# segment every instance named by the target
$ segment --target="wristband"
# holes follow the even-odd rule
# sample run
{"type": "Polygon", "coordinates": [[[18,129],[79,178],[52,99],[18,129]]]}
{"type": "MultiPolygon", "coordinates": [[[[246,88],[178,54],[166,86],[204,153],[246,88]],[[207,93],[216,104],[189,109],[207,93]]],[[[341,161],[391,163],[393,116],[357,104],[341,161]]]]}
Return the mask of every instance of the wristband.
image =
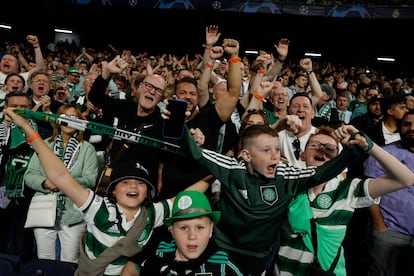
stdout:
{"type": "Polygon", "coordinates": [[[213,49],[212,48],[207,46],[204,46],[205,50],[209,51],[213,49]]]}
{"type": "Polygon", "coordinates": [[[40,47],[39,43],[38,45],[33,45],[33,48],[39,48],[40,47]]]}
{"type": "Polygon", "coordinates": [[[205,67],[209,67],[210,68],[214,66],[210,63],[205,63],[205,67]]]}
{"type": "Polygon", "coordinates": [[[36,132],[36,133],[26,139],[27,142],[30,143],[34,141],[36,139],[40,137],[40,136],[39,132],[36,132]]]}
{"type": "Polygon", "coordinates": [[[263,75],[264,74],[264,70],[263,69],[259,69],[257,72],[258,74],[263,75]]]}
{"type": "Polygon", "coordinates": [[[232,58],[231,58],[228,60],[230,64],[231,63],[236,63],[241,61],[241,58],[239,57],[234,57],[232,58]]]}
{"type": "Polygon", "coordinates": [[[266,99],[258,93],[256,91],[253,95],[254,97],[260,101],[265,102],[266,102],[266,99]]]}
{"type": "Polygon", "coordinates": [[[312,69],[311,71],[307,71],[304,73],[308,76],[313,73],[312,69]]]}
{"type": "Polygon", "coordinates": [[[283,64],[285,60],[280,59],[280,57],[277,58],[277,59],[279,62],[283,64]]]}
{"type": "Polygon", "coordinates": [[[368,148],[363,152],[369,152],[372,148],[374,144],[373,142],[364,132],[360,131],[355,133],[354,133],[351,135],[349,140],[355,140],[356,135],[360,135],[363,136],[368,144],[368,148]]]}

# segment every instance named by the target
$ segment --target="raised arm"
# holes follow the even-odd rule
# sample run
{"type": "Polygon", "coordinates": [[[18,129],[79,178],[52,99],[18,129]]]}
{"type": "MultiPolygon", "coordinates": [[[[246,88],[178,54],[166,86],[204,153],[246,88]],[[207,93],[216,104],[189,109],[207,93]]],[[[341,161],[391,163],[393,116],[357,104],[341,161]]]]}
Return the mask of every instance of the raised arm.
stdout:
{"type": "Polygon", "coordinates": [[[80,186],[79,183],[74,180],[70,173],[62,162],[45,143],[38,134],[32,127],[27,120],[13,112],[13,108],[6,108],[5,112],[12,120],[24,133],[38,157],[44,171],[48,179],[51,181],[67,196],[79,207],[83,205],[89,196],[89,191],[80,186]]]}
{"type": "Polygon", "coordinates": [[[268,98],[268,94],[269,94],[273,86],[273,83],[268,81],[262,81],[257,89],[258,90],[253,91],[253,95],[250,100],[249,104],[246,109],[246,110],[245,114],[249,110],[255,109],[256,110],[262,110],[263,108],[263,102],[268,98]]]}
{"type": "Polygon", "coordinates": [[[308,76],[309,84],[311,88],[311,96],[313,107],[316,107],[320,100],[323,94],[322,91],[321,87],[316,75],[313,71],[313,67],[312,60],[308,58],[305,58],[300,60],[300,65],[305,71],[308,76]]]}
{"type": "Polygon", "coordinates": [[[289,40],[285,38],[281,38],[278,43],[274,45],[278,54],[278,58],[274,59],[271,66],[267,71],[264,77],[265,80],[269,80],[270,81],[274,80],[276,76],[277,76],[281,73],[283,66],[283,64],[288,54],[289,42],[289,40]]]}
{"type": "Polygon", "coordinates": [[[374,143],[365,135],[360,132],[352,125],[346,125],[348,126],[341,127],[334,131],[334,137],[341,137],[345,140],[348,140],[348,144],[355,144],[362,148],[366,152],[376,159],[383,169],[386,175],[371,180],[368,186],[370,196],[374,198],[399,189],[407,187],[414,184],[414,174],[410,169],[389,153],[374,143]],[[347,139],[350,133],[355,139],[351,140],[347,139]]]}
{"type": "Polygon", "coordinates": [[[103,108],[107,97],[105,92],[112,78],[113,74],[122,73],[127,67],[128,63],[118,55],[114,59],[109,62],[102,62],[102,70],[101,74],[97,77],[92,86],[88,97],[91,102],[96,106],[100,108],[103,108]]]}
{"type": "Polygon", "coordinates": [[[414,184],[414,174],[407,166],[402,163],[392,155],[379,146],[374,144],[373,148],[368,152],[371,156],[375,158],[382,167],[386,175],[376,178],[371,181],[368,186],[370,196],[373,198],[392,192],[399,189],[405,188],[413,184],[414,184]]]}
{"type": "Polygon", "coordinates": [[[224,39],[223,44],[224,51],[228,54],[229,58],[229,66],[227,83],[228,87],[228,93],[223,94],[222,97],[218,98],[215,104],[215,108],[221,120],[225,122],[230,119],[230,117],[234,110],[237,104],[240,95],[242,79],[241,78],[241,70],[239,54],[239,41],[232,39],[224,39]]]}
{"type": "Polygon", "coordinates": [[[200,79],[198,83],[199,97],[198,104],[200,108],[204,107],[208,102],[210,97],[209,93],[208,88],[212,73],[213,67],[215,63],[215,60],[219,58],[223,55],[224,51],[221,46],[214,46],[216,47],[206,48],[205,53],[203,57],[203,62],[204,66],[200,79]]]}
{"type": "Polygon", "coordinates": [[[34,50],[36,67],[29,71],[29,75],[36,71],[43,70],[44,66],[44,60],[40,46],[39,41],[37,36],[31,35],[27,35],[26,40],[33,46],[34,50]]]}

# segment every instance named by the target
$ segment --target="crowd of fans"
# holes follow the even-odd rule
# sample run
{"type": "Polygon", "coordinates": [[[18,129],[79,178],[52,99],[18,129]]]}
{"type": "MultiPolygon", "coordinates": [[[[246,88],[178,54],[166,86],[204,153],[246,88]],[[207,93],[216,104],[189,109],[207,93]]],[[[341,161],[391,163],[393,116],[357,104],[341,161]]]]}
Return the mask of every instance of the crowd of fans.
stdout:
{"type": "MultiPolygon", "coordinates": [[[[235,263],[234,275],[244,274],[259,275],[266,269],[266,275],[306,275],[313,258],[311,228],[300,231],[301,224],[315,219],[319,232],[318,239],[329,246],[319,245],[317,257],[323,270],[328,270],[333,260],[338,255],[332,270],[339,275],[361,275],[361,271],[375,275],[404,272],[405,259],[414,249],[410,242],[414,229],[406,217],[393,220],[392,214],[402,214],[395,204],[394,190],[400,189],[398,198],[407,203],[406,214],[413,215],[412,199],[408,194],[412,189],[405,183],[413,170],[412,158],[391,157],[381,148],[391,144],[403,152],[414,150],[414,76],[387,76],[379,69],[365,66],[345,67],[332,61],[316,62],[306,57],[299,61],[289,60],[289,39],[282,38],[276,44],[273,52],[260,51],[257,57],[243,56],[239,52],[239,42],[230,38],[222,38],[217,26],[207,26],[205,32],[204,50],[193,57],[168,53],[136,52],[107,45],[104,50],[62,42],[45,44],[33,35],[27,35],[26,41],[5,43],[0,50],[0,102],[2,123],[0,127],[1,155],[1,184],[0,220],[9,222],[1,231],[0,251],[20,256],[25,261],[36,258],[61,260],[81,264],[79,245],[83,231],[88,233],[84,255],[93,260],[127,233],[144,205],[153,216],[153,221],[147,223],[147,235],[139,236],[138,244],[148,249],[131,258],[124,275],[134,275],[160,240],[172,240],[172,228],[161,225],[173,206],[173,196],[190,187],[205,192],[213,209],[221,211],[221,220],[206,211],[200,215],[211,216],[219,231],[213,242],[230,252],[223,263],[230,267],[235,263]],[[18,128],[11,123],[8,108],[19,108],[74,117],[134,132],[189,149],[184,155],[163,151],[161,146],[151,147],[96,134],[91,128],[82,132],[34,118],[30,123],[71,174],[64,177],[74,188],[69,188],[51,171],[65,169],[35,155],[45,149],[31,136],[24,142],[15,142],[18,128]],[[34,193],[60,192],[58,222],[53,229],[23,227],[29,204],[34,193]],[[179,139],[163,136],[163,119],[169,116],[167,99],[173,97],[187,102],[186,125],[192,134],[179,139]],[[281,166],[275,157],[265,170],[250,160],[249,151],[255,138],[267,145],[269,137],[277,138],[276,146],[261,149],[280,154],[281,166]],[[146,184],[148,192],[143,202],[133,207],[119,194],[121,189],[133,184],[125,182],[129,176],[146,184]],[[370,236],[360,234],[369,230],[391,231],[394,235],[386,249],[378,250],[385,242],[368,242],[370,236]],[[243,181],[245,175],[235,171],[244,166],[275,182],[243,181]],[[261,203],[255,207],[242,203],[235,209],[230,202],[241,193],[261,203]],[[373,218],[364,213],[362,223],[352,223],[351,216],[369,207],[373,218]],[[115,169],[108,187],[97,174],[115,169]],[[260,183],[260,193],[252,195],[247,185],[260,183]],[[122,225],[103,224],[101,220],[113,221],[118,213],[122,225]],[[295,221],[302,209],[307,212],[304,221],[295,221]],[[121,231],[109,239],[105,237],[114,227],[121,231]],[[391,193],[382,207],[379,196],[391,193]],[[247,165],[237,165],[236,157],[242,158],[247,165]],[[384,257],[389,252],[397,257],[391,260],[384,257]],[[353,144],[359,149],[354,152],[348,151],[353,144]],[[408,171],[404,177],[394,170],[408,171]],[[393,244],[399,237],[407,242],[393,244]],[[324,200],[336,203],[325,206],[324,200]],[[379,174],[378,162],[384,167],[379,174]],[[272,221],[262,218],[267,213],[272,221]],[[55,249],[56,239],[61,244],[55,249]],[[388,179],[380,178],[386,172],[388,179]],[[253,229],[240,221],[248,222],[253,229]]],[[[121,257],[102,269],[110,275],[118,275],[129,259],[121,257]]],[[[34,135],[23,122],[16,123],[26,135],[34,135]]],[[[177,253],[182,250],[177,239],[177,253]]]]}

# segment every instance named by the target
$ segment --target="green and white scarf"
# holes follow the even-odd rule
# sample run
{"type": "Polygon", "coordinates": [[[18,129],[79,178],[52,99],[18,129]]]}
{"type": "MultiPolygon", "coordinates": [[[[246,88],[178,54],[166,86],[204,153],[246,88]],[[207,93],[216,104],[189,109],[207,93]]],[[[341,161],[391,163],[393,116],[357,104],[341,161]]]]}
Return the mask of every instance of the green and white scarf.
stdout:
{"type": "MultiPolygon", "coordinates": [[[[6,136],[10,138],[9,142],[10,156],[7,162],[6,169],[6,191],[5,195],[9,198],[13,198],[24,197],[23,193],[24,189],[24,174],[26,170],[31,157],[33,153],[33,149],[31,147],[26,141],[26,137],[20,129],[14,123],[10,123],[9,127],[1,128],[2,133],[0,134],[3,141],[6,136]]],[[[37,126],[35,122],[30,119],[29,122],[32,127],[37,131],[37,126]]]]}
{"type": "MultiPolygon", "coordinates": [[[[78,161],[80,150],[80,144],[76,136],[72,136],[69,140],[66,146],[64,145],[61,134],[55,137],[55,143],[53,148],[54,152],[58,158],[62,160],[62,161],[70,173],[78,161]]],[[[64,196],[60,191],[57,197],[57,218],[61,218],[64,208],[64,196]]]]}

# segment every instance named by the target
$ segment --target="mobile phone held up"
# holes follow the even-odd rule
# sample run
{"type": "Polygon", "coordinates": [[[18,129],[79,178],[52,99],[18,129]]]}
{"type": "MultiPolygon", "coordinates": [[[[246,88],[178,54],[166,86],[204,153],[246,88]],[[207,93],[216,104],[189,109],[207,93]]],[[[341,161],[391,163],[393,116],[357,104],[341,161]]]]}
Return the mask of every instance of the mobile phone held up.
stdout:
{"type": "Polygon", "coordinates": [[[185,113],[187,109],[187,102],[183,100],[180,100],[172,98],[168,100],[168,105],[166,106],[167,110],[171,112],[169,119],[163,120],[162,134],[164,138],[175,139],[182,139],[184,131],[185,117],[186,119],[185,113]]]}

